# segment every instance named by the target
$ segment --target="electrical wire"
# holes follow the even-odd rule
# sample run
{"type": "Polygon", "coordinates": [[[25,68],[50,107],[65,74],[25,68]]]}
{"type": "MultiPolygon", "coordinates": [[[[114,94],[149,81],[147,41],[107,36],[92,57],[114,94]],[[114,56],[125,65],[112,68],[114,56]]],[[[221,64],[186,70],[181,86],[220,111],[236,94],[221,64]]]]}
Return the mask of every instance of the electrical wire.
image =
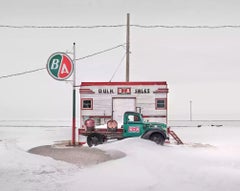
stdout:
{"type": "MultiPolygon", "coordinates": [[[[0,28],[27,29],[85,29],[106,28],[113,28],[126,27],[126,25],[120,24],[118,25],[102,25],[82,26],[78,25],[70,26],[56,26],[58,25],[52,26],[45,26],[25,25],[0,25],[0,28]]],[[[130,24],[130,27],[143,28],[151,29],[156,28],[178,29],[212,29],[231,28],[240,28],[240,25],[211,25],[161,25],[148,25],[130,24]]],[[[40,68],[36,69],[23,72],[12,74],[1,76],[0,75],[0,79],[18,76],[27,74],[47,69],[45,68],[40,68]]],[[[94,53],[77,59],[75,60],[80,60],[84,59],[101,54],[115,49],[120,47],[124,47],[126,43],[111,48],[94,53]]],[[[110,82],[113,79],[111,78],[110,82]]]]}
{"type": "Polygon", "coordinates": [[[114,72],[110,80],[108,81],[111,82],[115,75],[118,70],[119,70],[120,66],[124,60],[126,56],[126,54],[125,52],[120,62],[114,72]]]}
{"type": "MultiPolygon", "coordinates": [[[[124,24],[123,24],[120,24],[116,25],[94,25],[90,26],[72,25],[67,26],[61,25],[57,26],[57,25],[42,26],[30,25],[0,25],[0,28],[4,28],[21,29],[87,29],[106,28],[119,28],[128,26],[124,24]]],[[[240,25],[146,25],[134,24],[130,24],[130,27],[143,28],[159,28],[176,29],[180,28],[185,29],[212,29],[231,28],[240,28],[240,25]]]]}
{"type": "Polygon", "coordinates": [[[36,72],[41,71],[47,69],[45,68],[38,68],[40,69],[36,69],[23,72],[11,74],[2,76],[0,76],[0,79],[14,77],[27,74],[36,72]]]}
{"type": "Polygon", "coordinates": [[[123,44],[122,44],[115,46],[111,48],[106,49],[92,54],[79,58],[75,59],[77,62],[77,60],[81,60],[91,57],[96,56],[103,53],[108,52],[112,50],[116,49],[120,47],[123,47],[127,44],[125,43],[123,44]]]}
{"type": "Polygon", "coordinates": [[[186,29],[213,29],[230,28],[240,28],[240,25],[214,25],[216,26],[212,25],[213,26],[209,25],[142,25],[134,24],[129,26],[140,28],[160,28],[175,29],[173,28],[177,29],[179,28],[186,29]]]}
{"type": "Polygon", "coordinates": [[[28,25],[0,25],[0,28],[5,28],[22,29],[86,29],[103,28],[117,28],[127,26],[125,25],[100,25],[84,26],[77,25],[71,26],[56,26],[58,25],[52,26],[44,26],[28,25]]]}
{"type": "MultiPolygon", "coordinates": [[[[27,74],[41,71],[47,69],[45,68],[37,68],[39,69],[30,70],[23,72],[16,73],[7,75],[0,76],[0,80],[1,79],[7,78],[14,77],[27,74]]],[[[90,57],[97,56],[97,55],[105,53],[118,48],[120,47],[124,47],[124,46],[126,43],[122,44],[121,44],[108,49],[103,50],[89,55],[76,59],[76,61],[79,60],[85,59],[90,57]]]]}

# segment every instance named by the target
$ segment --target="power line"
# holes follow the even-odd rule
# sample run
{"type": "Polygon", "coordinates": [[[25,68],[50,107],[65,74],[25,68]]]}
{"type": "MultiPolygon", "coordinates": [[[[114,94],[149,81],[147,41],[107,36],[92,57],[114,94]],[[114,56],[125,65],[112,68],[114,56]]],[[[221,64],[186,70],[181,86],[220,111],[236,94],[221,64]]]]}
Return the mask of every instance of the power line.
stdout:
{"type": "MultiPolygon", "coordinates": [[[[7,75],[0,76],[0,80],[1,79],[7,78],[14,77],[27,74],[41,71],[47,69],[45,68],[37,68],[39,69],[30,70],[23,72],[16,73],[7,75]]],[[[76,59],[76,60],[80,60],[95,56],[100,54],[105,53],[118,48],[120,47],[124,47],[125,43],[123,44],[122,44],[115,46],[114,47],[103,50],[89,55],[76,59]]]]}
{"type": "Polygon", "coordinates": [[[0,76],[0,79],[14,77],[27,74],[36,72],[47,69],[45,68],[38,68],[40,69],[36,69],[23,72],[11,74],[2,76],[0,76]]]}
{"type": "Polygon", "coordinates": [[[85,29],[102,28],[117,28],[126,26],[124,25],[100,25],[84,26],[79,25],[65,26],[59,26],[55,25],[51,26],[50,25],[48,26],[44,26],[28,25],[0,25],[0,28],[5,28],[22,29],[85,29]]]}
{"type": "Polygon", "coordinates": [[[122,44],[115,46],[111,48],[106,49],[92,54],[79,58],[75,59],[77,60],[81,60],[91,57],[98,55],[103,53],[108,52],[112,50],[116,49],[120,47],[124,47],[125,43],[123,44],[122,44]]]}
{"type": "Polygon", "coordinates": [[[119,70],[120,66],[123,62],[126,56],[126,54],[125,52],[120,62],[116,68],[109,82],[111,82],[118,70],[119,70]]]}
{"type": "MultiPolygon", "coordinates": [[[[74,25],[51,25],[46,26],[26,25],[0,25],[0,28],[4,28],[21,29],[87,29],[106,28],[117,28],[126,27],[126,25],[124,24],[118,24],[116,25],[94,25],[90,26],[74,25]]],[[[130,24],[130,27],[143,28],[149,28],[149,29],[153,28],[157,28],[176,29],[200,29],[212,29],[231,28],[240,28],[240,25],[146,25],[134,24],[130,24]]]]}
{"type": "Polygon", "coordinates": [[[133,24],[129,26],[140,28],[160,28],[175,29],[173,28],[178,29],[179,27],[179,29],[183,28],[181,29],[213,29],[230,28],[240,28],[240,25],[143,25],[133,24]]]}

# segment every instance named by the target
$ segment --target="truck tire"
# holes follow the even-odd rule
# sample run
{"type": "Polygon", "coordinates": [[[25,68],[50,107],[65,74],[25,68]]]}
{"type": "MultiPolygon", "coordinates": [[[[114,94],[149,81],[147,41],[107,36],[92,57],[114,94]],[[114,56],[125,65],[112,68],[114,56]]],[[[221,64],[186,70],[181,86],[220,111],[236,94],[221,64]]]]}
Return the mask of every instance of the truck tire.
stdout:
{"type": "Polygon", "coordinates": [[[164,137],[159,133],[153,133],[150,137],[149,139],[154,142],[158,144],[163,145],[165,141],[164,137]]]}
{"type": "Polygon", "coordinates": [[[97,133],[93,133],[89,135],[88,135],[87,139],[87,143],[89,147],[96,146],[100,144],[104,144],[103,143],[105,140],[105,136],[101,134],[97,133]]]}

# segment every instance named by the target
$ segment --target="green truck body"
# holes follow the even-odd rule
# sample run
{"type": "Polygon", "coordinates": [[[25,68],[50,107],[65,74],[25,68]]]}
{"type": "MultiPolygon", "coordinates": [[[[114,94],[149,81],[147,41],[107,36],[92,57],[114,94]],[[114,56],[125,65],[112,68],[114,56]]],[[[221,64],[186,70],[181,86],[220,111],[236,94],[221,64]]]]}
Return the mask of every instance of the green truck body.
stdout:
{"type": "Polygon", "coordinates": [[[129,111],[124,113],[123,120],[123,125],[119,128],[116,121],[112,120],[113,124],[115,123],[117,125],[111,125],[111,127],[103,128],[88,127],[86,126],[85,128],[79,129],[79,135],[82,135],[87,136],[87,142],[90,147],[94,145],[102,144],[103,143],[110,139],[120,139],[132,137],[140,137],[144,139],[148,139],[162,145],[164,144],[165,140],[169,138],[168,136],[167,129],[167,125],[163,123],[151,122],[145,122],[141,114],[136,112],[129,111]]]}

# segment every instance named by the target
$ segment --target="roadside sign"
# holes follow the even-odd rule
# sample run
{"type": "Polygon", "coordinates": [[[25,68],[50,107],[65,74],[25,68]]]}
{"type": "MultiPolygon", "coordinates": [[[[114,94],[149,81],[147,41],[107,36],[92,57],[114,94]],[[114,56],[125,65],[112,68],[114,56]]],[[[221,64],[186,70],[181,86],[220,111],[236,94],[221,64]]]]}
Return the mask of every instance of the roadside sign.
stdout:
{"type": "Polygon", "coordinates": [[[72,59],[65,53],[59,52],[55,52],[57,53],[52,54],[49,58],[47,62],[47,70],[51,77],[52,77],[57,80],[64,80],[70,77],[73,71],[74,67],[72,59]]]}

